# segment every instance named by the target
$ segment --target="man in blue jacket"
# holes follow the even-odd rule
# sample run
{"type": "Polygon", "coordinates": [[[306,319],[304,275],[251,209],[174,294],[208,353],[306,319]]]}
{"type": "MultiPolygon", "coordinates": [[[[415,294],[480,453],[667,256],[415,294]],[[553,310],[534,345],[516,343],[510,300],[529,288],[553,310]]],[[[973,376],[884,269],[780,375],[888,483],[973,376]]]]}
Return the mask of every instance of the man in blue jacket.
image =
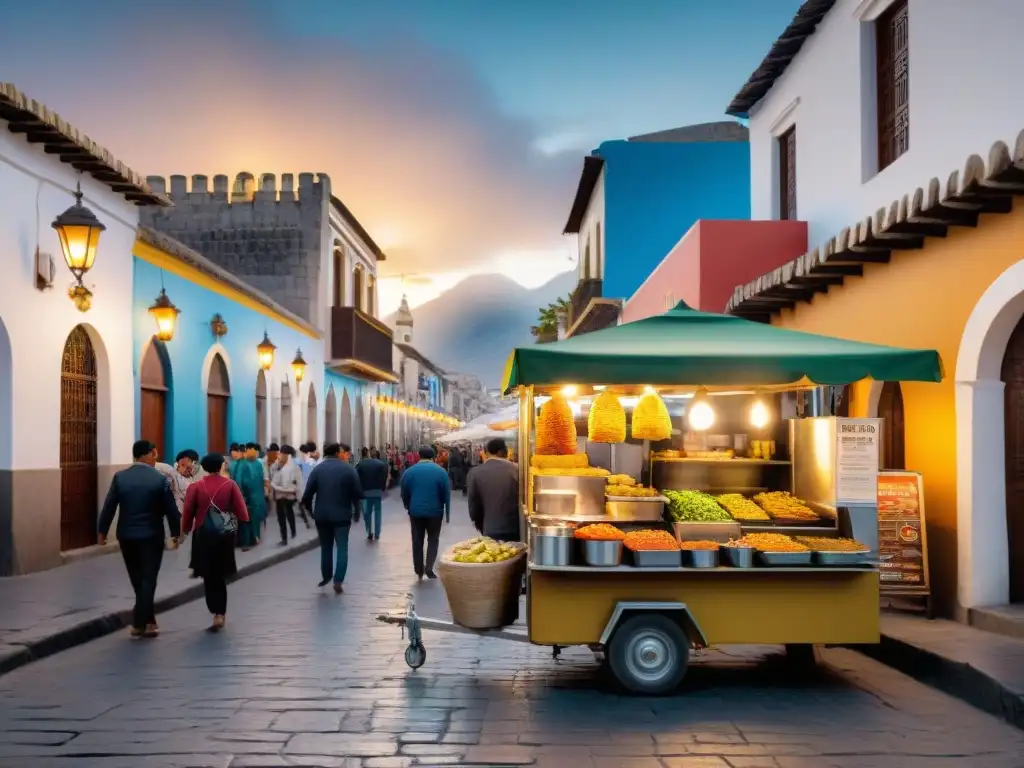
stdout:
{"type": "Polygon", "coordinates": [[[341,595],[347,570],[349,536],[352,519],[363,496],[362,486],[355,469],[348,462],[351,449],[346,444],[330,443],[324,447],[325,460],[314,467],[308,478],[302,496],[303,507],[312,510],[321,548],[321,588],[333,579],[334,592],[341,595]],[[336,561],[333,556],[336,547],[336,561]]]}
{"type": "Polygon", "coordinates": [[[412,537],[414,571],[421,580],[425,574],[430,579],[436,578],[433,569],[437,554],[442,521],[450,522],[451,485],[447,472],[433,461],[435,454],[431,446],[422,446],[419,450],[419,462],[406,470],[401,481],[401,493],[404,506],[409,513],[412,537]],[[426,564],[423,550],[424,536],[427,540],[426,564]]]}

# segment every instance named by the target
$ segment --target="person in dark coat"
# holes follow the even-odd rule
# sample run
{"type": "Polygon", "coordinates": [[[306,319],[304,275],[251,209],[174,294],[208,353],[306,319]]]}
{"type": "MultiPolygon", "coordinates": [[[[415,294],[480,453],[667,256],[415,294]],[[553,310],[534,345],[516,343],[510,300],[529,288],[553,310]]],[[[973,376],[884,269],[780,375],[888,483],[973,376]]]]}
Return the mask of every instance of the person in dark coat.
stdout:
{"type": "Polygon", "coordinates": [[[228,535],[219,535],[211,531],[204,525],[209,511],[214,508],[233,515],[240,522],[248,522],[249,516],[240,489],[227,473],[227,461],[222,454],[209,454],[201,459],[201,466],[207,474],[188,488],[183,509],[182,536],[194,530],[192,553],[192,565],[197,576],[203,579],[206,604],[213,617],[211,631],[217,632],[225,626],[227,603],[227,591],[226,580],[237,573],[235,554],[235,531],[228,535]]]}
{"type": "Polygon", "coordinates": [[[453,448],[448,455],[448,471],[452,489],[455,490],[465,489],[467,469],[465,465],[464,458],[461,452],[458,448],[453,448]]]}
{"type": "Polygon", "coordinates": [[[324,449],[325,459],[313,468],[306,483],[302,498],[303,505],[312,512],[321,548],[321,588],[334,578],[334,593],[342,594],[348,561],[348,546],[351,522],[363,497],[363,490],[356,470],[348,463],[351,453],[350,446],[331,442],[324,449]]]}
{"type": "Polygon", "coordinates": [[[508,448],[503,438],[494,438],[486,444],[486,459],[482,465],[473,469],[469,474],[468,489],[469,515],[475,527],[484,535],[499,541],[516,541],[520,540],[519,484],[518,467],[508,459],[508,448]]]}
{"type": "Polygon", "coordinates": [[[425,574],[430,579],[436,578],[433,569],[438,550],[440,533],[443,522],[450,522],[451,485],[446,471],[434,461],[434,449],[424,444],[419,451],[419,462],[405,471],[401,484],[401,493],[404,506],[409,514],[412,538],[414,571],[421,580],[425,574]],[[427,541],[426,561],[424,563],[424,537],[427,541]]]}
{"type": "Polygon", "coordinates": [[[376,455],[370,455],[368,448],[363,448],[361,461],[355,466],[363,491],[362,509],[368,541],[378,541],[380,537],[382,518],[382,499],[388,483],[389,471],[387,465],[376,455]]]}
{"type": "Polygon", "coordinates": [[[155,637],[160,633],[155,617],[154,600],[158,577],[167,540],[164,525],[166,519],[171,539],[171,547],[176,549],[181,520],[170,486],[165,477],[154,468],[158,452],[152,442],[141,440],[132,445],[134,464],[114,475],[98,520],[98,543],[105,544],[115,513],[119,511],[116,533],[125,565],[136,597],[130,631],[132,637],[155,637]]]}

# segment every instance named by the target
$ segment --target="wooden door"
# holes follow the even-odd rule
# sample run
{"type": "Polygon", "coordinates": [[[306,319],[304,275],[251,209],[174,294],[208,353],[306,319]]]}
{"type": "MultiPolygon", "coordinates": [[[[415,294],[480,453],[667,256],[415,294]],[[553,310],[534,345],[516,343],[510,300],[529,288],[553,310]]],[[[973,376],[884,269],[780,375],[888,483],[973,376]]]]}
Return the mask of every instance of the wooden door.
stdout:
{"type": "Polygon", "coordinates": [[[879,399],[878,416],[883,419],[882,426],[883,433],[881,449],[882,468],[887,469],[902,470],[906,469],[905,454],[905,432],[903,398],[899,382],[885,382],[879,399]]]}
{"type": "Polygon", "coordinates": [[[1024,321],[1021,321],[1011,336],[1002,364],[1002,379],[1005,384],[1005,467],[1006,503],[1010,580],[1010,602],[1024,602],[1024,321]]]}
{"type": "Polygon", "coordinates": [[[208,434],[207,449],[210,453],[227,453],[228,415],[229,410],[230,386],[226,365],[218,353],[212,360],[207,387],[207,430],[208,434]]]}
{"type": "Polygon", "coordinates": [[[61,550],[65,551],[90,546],[96,543],[97,535],[98,480],[97,473],[97,394],[98,376],[96,356],[88,334],[82,326],[76,326],[67,338],[62,359],[60,420],[61,520],[61,550]]]}
{"type": "Polygon", "coordinates": [[[140,366],[140,439],[148,440],[156,446],[160,459],[167,462],[167,431],[166,426],[168,379],[166,373],[164,357],[157,341],[153,341],[149,346],[140,366]]]}

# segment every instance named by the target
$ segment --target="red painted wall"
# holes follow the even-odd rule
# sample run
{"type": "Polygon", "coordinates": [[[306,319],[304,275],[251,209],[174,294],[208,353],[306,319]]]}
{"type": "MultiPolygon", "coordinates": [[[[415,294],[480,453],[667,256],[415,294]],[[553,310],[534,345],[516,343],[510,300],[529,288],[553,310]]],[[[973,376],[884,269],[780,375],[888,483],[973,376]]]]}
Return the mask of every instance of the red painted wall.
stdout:
{"type": "Polygon", "coordinates": [[[700,220],[686,233],[623,307],[622,322],[630,322],[663,313],[669,300],[684,301],[693,308],[713,312],[723,311],[735,287],[750,281],[807,252],[807,223],[797,221],[750,221],[700,220]]]}

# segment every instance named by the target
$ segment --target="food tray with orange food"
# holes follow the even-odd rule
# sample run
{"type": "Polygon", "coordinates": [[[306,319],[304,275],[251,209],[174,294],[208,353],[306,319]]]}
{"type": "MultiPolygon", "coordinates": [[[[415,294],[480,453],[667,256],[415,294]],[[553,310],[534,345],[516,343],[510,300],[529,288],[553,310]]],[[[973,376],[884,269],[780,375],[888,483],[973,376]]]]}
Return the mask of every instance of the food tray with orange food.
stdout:
{"type": "Polygon", "coordinates": [[[760,492],[751,499],[778,525],[797,525],[801,526],[814,525],[821,522],[821,516],[814,511],[803,501],[784,491],[760,492]]]}
{"type": "Polygon", "coordinates": [[[811,564],[812,558],[811,550],[803,544],[784,534],[772,533],[750,533],[735,542],[730,542],[730,546],[741,547],[753,547],[756,551],[757,558],[760,564],[767,566],[798,566],[811,564]]]}
{"type": "Polygon", "coordinates": [[[679,543],[673,535],[667,531],[660,529],[641,529],[628,532],[625,536],[623,543],[632,560],[633,565],[637,567],[680,567],[682,563],[682,554],[679,543]]]}

